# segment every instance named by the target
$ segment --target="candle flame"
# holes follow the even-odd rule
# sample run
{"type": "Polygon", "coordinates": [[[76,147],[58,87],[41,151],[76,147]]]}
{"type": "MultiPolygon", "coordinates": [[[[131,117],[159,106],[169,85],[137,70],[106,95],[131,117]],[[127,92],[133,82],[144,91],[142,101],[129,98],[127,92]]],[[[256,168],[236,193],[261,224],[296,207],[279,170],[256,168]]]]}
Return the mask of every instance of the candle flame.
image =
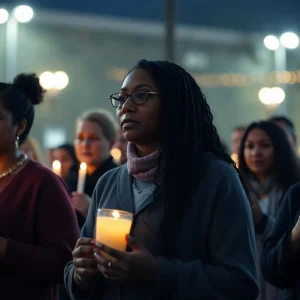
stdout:
{"type": "Polygon", "coordinates": [[[114,159],[114,160],[118,161],[121,157],[122,154],[120,149],[116,148],[113,148],[111,151],[111,155],[114,159]]]}
{"type": "Polygon", "coordinates": [[[115,209],[112,213],[112,216],[116,219],[118,219],[120,216],[119,212],[116,210],[115,209]]]}
{"type": "Polygon", "coordinates": [[[52,165],[52,169],[55,170],[60,170],[61,169],[61,165],[60,161],[56,160],[55,160],[52,165]]]}
{"type": "Polygon", "coordinates": [[[83,161],[80,165],[80,169],[84,171],[87,169],[87,164],[84,162],[83,161]]]}

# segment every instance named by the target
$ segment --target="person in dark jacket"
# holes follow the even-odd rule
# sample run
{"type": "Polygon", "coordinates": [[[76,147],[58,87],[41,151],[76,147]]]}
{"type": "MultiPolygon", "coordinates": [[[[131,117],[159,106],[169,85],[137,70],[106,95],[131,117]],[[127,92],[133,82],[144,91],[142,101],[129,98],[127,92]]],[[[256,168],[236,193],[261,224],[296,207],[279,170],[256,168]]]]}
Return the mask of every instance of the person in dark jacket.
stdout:
{"type": "MultiPolygon", "coordinates": [[[[286,136],[282,129],[273,123],[265,121],[251,123],[246,130],[241,143],[239,161],[239,169],[249,189],[252,206],[253,219],[256,235],[257,266],[260,266],[260,259],[264,242],[268,236],[276,219],[284,195],[289,188],[300,180],[299,171],[294,153],[286,136]]],[[[260,288],[260,294],[257,300],[278,300],[281,296],[281,292],[273,286],[264,281],[263,277],[260,271],[260,267],[258,267],[258,276],[260,288]]]]}
{"type": "Polygon", "coordinates": [[[216,129],[212,121],[213,117],[203,94],[192,76],[176,64],[166,62],[142,60],[126,77],[120,90],[110,97],[112,104],[117,110],[124,135],[129,143],[127,149],[127,164],[106,173],[98,182],[83,230],[73,253],[73,260],[65,267],[65,284],[72,299],[97,299],[108,300],[113,299],[132,300],[177,299],[254,300],[258,294],[254,234],[249,202],[233,162],[222,146],[216,129]],[[131,235],[123,238],[128,242],[128,252],[120,252],[94,240],[96,214],[99,208],[106,208],[124,210],[134,214],[131,235]],[[112,261],[101,255],[102,250],[116,259],[112,261]]]}
{"type": "MultiPolygon", "coordinates": [[[[117,166],[110,154],[110,152],[116,140],[116,124],[111,114],[105,110],[99,109],[95,109],[84,112],[77,120],[76,124],[75,151],[76,157],[79,163],[85,162],[87,166],[87,171],[83,193],[77,192],[78,176],[78,163],[72,166],[66,179],[65,180],[69,190],[72,194],[72,203],[76,213],[78,225],[81,230],[86,220],[88,210],[95,187],[100,177],[110,170],[117,166]]],[[[64,286],[61,286],[60,291],[60,300],[68,300],[69,298],[64,286]]]]}
{"type": "Polygon", "coordinates": [[[286,289],[285,295],[282,299],[291,300],[300,300],[300,217],[300,182],[291,188],[286,195],[282,206],[272,231],[265,243],[261,259],[262,272],[266,281],[275,286],[281,289],[286,289]]]}
{"type": "Polygon", "coordinates": [[[78,176],[78,165],[72,167],[66,180],[66,183],[72,195],[72,202],[77,215],[79,226],[81,229],[85,221],[93,192],[96,185],[100,177],[108,171],[117,166],[110,154],[110,152],[116,140],[116,124],[111,114],[105,110],[99,109],[87,111],[77,118],[76,126],[75,149],[76,156],[79,162],[85,162],[87,166],[87,173],[84,188],[84,193],[77,192],[78,176]]]}

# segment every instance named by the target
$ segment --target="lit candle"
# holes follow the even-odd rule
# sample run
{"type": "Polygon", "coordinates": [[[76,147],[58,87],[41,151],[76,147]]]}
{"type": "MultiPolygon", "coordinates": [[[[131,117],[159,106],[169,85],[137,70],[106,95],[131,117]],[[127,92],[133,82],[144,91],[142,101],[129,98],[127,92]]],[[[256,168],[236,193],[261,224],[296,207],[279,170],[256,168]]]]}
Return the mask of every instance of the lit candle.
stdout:
{"type": "Polygon", "coordinates": [[[122,154],[120,149],[118,148],[113,148],[111,151],[111,155],[117,164],[120,164],[122,154]]]}
{"type": "Polygon", "coordinates": [[[56,160],[54,162],[53,160],[52,166],[52,170],[56,175],[61,176],[61,165],[60,161],[56,160]]]}
{"type": "Polygon", "coordinates": [[[86,171],[87,167],[86,163],[82,162],[80,165],[78,177],[77,192],[80,193],[84,193],[85,182],[86,176],[86,171]]]}
{"type": "MultiPolygon", "coordinates": [[[[121,251],[126,251],[126,246],[127,244],[126,239],[126,235],[130,233],[131,226],[132,224],[133,214],[129,212],[109,209],[98,209],[96,224],[96,239],[97,241],[106,245],[114,249],[121,251]]],[[[105,256],[110,259],[113,259],[108,254],[102,253],[105,256]]]]}

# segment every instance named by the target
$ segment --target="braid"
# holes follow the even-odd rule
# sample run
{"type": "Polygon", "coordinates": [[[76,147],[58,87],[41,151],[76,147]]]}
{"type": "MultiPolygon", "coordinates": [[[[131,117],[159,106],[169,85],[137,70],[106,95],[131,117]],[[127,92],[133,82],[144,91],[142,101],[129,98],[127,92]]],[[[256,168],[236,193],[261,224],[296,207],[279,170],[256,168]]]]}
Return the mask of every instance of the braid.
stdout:
{"type": "Polygon", "coordinates": [[[166,61],[162,62],[141,60],[135,68],[145,69],[152,77],[158,87],[162,101],[162,107],[160,117],[160,149],[159,170],[162,180],[161,184],[158,187],[155,198],[164,198],[164,212],[160,232],[162,251],[166,255],[172,255],[172,249],[174,249],[175,237],[170,234],[175,226],[179,226],[184,214],[185,208],[190,205],[189,201],[197,188],[200,180],[204,178],[204,152],[211,152],[219,158],[227,162],[235,168],[242,180],[235,164],[231,158],[226,152],[221,142],[215,126],[213,124],[213,116],[205,97],[193,77],[178,65],[166,61]],[[182,199],[187,199],[183,203],[182,199]]]}

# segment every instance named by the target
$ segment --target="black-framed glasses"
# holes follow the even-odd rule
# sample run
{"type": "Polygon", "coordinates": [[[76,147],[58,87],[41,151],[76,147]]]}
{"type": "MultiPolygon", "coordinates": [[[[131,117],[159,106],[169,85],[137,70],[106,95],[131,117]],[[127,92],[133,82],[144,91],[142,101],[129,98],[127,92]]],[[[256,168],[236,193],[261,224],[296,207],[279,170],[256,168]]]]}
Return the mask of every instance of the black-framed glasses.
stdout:
{"type": "Polygon", "coordinates": [[[138,105],[142,105],[146,103],[151,95],[159,95],[159,94],[155,92],[151,92],[147,90],[141,90],[138,90],[131,93],[127,93],[120,91],[122,92],[115,93],[109,96],[109,98],[113,107],[118,108],[122,107],[129,97],[134,104],[138,105]]]}

